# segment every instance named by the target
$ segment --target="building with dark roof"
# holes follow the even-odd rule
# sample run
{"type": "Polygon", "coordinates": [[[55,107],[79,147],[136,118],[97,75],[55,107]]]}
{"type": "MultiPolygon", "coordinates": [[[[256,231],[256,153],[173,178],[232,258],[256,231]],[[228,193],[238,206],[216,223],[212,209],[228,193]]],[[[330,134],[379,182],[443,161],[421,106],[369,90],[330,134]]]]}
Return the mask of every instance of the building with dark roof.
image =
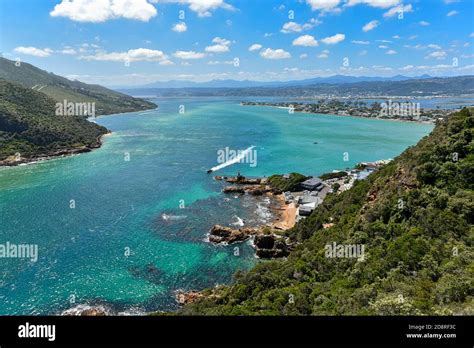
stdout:
{"type": "Polygon", "coordinates": [[[301,188],[306,190],[313,191],[320,191],[324,186],[324,185],[321,179],[316,177],[314,177],[304,181],[300,184],[301,188]]]}

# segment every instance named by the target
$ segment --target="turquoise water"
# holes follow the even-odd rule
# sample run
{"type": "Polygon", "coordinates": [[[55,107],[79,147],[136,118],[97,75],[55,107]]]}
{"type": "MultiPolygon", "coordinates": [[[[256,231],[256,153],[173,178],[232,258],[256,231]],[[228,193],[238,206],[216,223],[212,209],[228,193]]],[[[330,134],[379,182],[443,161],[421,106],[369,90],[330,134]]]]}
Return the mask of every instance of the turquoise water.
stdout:
{"type": "Polygon", "coordinates": [[[291,114],[282,109],[240,106],[237,99],[173,99],[158,99],[159,110],[102,117],[96,121],[112,130],[113,134],[105,138],[101,148],[85,154],[23,166],[0,169],[0,242],[38,244],[39,256],[37,263],[22,259],[0,259],[0,314],[55,314],[79,304],[106,304],[116,312],[140,312],[154,310],[170,310],[176,308],[174,291],[178,289],[198,289],[230,282],[235,271],[252,267],[256,262],[249,244],[239,245],[239,255],[234,255],[234,246],[215,246],[206,242],[206,233],[214,223],[228,225],[242,218],[251,226],[269,220],[268,200],[228,197],[220,193],[222,185],[205,172],[217,164],[217,151],[226,147],[237,150],[255,146],[257,153],[257,166],[241,163],[225,168],[215,174],[235,174],[238,169],[245,175],[268,175],[295,171],[310,175],[353,166],[360,161],[369,161],[394,157],[433,129],[428,125],[325,115],[291,114]],[[185,107],[184,115],[178,112],[181,104],[185,107]],[[344,162],[345,151],[350,158],[344,162]],[[71,209],[71,199],[76,205],[71,209]]]}

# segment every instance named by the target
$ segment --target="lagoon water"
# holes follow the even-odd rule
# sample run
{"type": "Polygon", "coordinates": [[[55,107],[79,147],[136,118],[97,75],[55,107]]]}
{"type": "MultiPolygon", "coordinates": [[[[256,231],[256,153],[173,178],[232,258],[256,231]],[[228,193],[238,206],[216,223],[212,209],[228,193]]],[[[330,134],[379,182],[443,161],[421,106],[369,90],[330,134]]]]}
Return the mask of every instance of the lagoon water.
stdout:
{"type": "Polygon", "coordinates": [[[248,269],[257,262],[249,244],[240,245],[236,256],[235,246],[215,246],[206,242],[206,233],[213,224],[231,225],[241,218],[249,225],[263,223],[271,219],[268,200],[256,201],[249,197],[237,198],[221,194],[222,183],[214,181],[206,170],[217,165],[217,151],[226,147],[240,151],[255,145],[257,160],[255,168],[243,162],[224,168],[214,174],[265,175],[293,172],[315,175],[352,166],[358,162],[392,158],[430,132],[432,125],[299,113],[289,114],[287,110],[263,107],[240,106],[237,99],[190,98],[185,99],[157,99],[159,110],[102,117],[96,120],[114,133],[106,138],[102,147],[89,153],[23,166],[0,169],[0,242],[37,244],[39,251],[38,262],[32,262],[26,259],[0,258],[0,314],[55,314],[78,305],[104,304],[114,312],[137,313],[153,310],[172,310],[176,308],[175,289],[199,289],[230,282],[235,271],[248,269]],[[179,113],[180,104],[184,106],[185,113],[179,113]],[[344,162],[345,151],[350,158],[344,162]]]}

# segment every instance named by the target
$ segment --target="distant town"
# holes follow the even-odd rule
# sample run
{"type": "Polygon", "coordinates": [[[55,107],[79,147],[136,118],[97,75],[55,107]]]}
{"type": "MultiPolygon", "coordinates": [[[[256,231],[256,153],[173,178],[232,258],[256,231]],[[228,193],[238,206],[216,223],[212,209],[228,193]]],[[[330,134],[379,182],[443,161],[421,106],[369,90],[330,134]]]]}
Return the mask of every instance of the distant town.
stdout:
{"type": "Polygon", "coordinates": [[[363,100],[350,100],[328,99],[321,99],[314,103],[288,102],[259,102],[249,101],[241,102],[241,105],[248,106],[266,106],[282,108],[286,108],[290,113],[297,112],[324,114],[329,114],[343,116],[350,116],[385,119],[394,119],[406,121],[433,123],[437,120],[446,118],[453,111],[451,110],[437,108],[433,109],[427,108],[421,108],[418,102],[396,101],[390,99],[380,103],[378,102],[369,103],[363,100]]]}

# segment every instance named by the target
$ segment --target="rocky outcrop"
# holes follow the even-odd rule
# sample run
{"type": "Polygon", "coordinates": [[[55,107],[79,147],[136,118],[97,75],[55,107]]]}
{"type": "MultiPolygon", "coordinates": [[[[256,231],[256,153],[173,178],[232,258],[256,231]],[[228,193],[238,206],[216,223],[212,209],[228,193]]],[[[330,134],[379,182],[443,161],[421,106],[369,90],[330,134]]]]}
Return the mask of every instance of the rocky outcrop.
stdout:
{"type": "Polygon", "coordinates": [[[105,316],[112,315],[112,314],[108,309],[103,306],[91,306],[83,304],[81,304],[74,307],[66,310],[61,313],[62,316],[105,316]]]}
{"type": "Polygon", "coordinates": [[[279,258],[288,256],[292,245],[287,244],[283,238],[274,234],[264,234],[265,226],[255,228],[245,227],[239,229],[235,229],[228,227],[219,225],[215,225],[210,229],[209,241],[217,244],[221,243],[230,244],[238,242],[242,242],[248,240],[250,237],[255,236],[254,243],[254,247],[256,251],[256,255],[261,258],[279,258]]]}
{"type": "Polygon", "coordinates": [[[219,243],[225,243],[229,244],[237,242],[242,242],[248,239],[253,235],[261,233],[261,229],[259,228],[244,227],[239,229],[233,229],[229,227],[219,225],[215,225],[210,229],[209,240],[210,242],[218,244],[219,243]]]}
{"type": "Polygon", "coordinates": [[[289,247],[283,239],[273,234],[263,234],[255,236],[254,245],[256,249],[256,255],[261,258],[276,258],[285,257],[289,255],[289,247]]]}
{"type": "Polygon", "coordinates": [[[184,305],[195,302],[195,301],[204,296],[201,292],[197,291],[185,291],[180,290],[176,291],[176,301],[177,301],[179,305],[184,305]]]}
{"type": "Polygon", "coordinates": [[[262,194],[273,192],[273,190],[270,186],[266,185],[243,185],[241,186],[229,186],[225,187],[222,191],[224,193],[228,193],[235,194],[233,193],[241,194],[245,193],[253,195],[264,195],[262,194]]]}
{"type": "Polygon", "coordinates": [[[267,178],[248,178],[244,176],[239,175],[237,176],[215,176],[214,179],[220,181],[225,181],[229,183],[245,185],[258,185],[265,184],[267,180],[267,178]]]}
{"type": "MultiPolygon", "coordinates": [[[[21,157],[11,156],[3,160],[0,160],[0,166],[16,166],[21,164],[47,160],[59,157],[69,156],[88,152],[101,147],[102,143],[101,139],[103,135],[101,135],[97,139],[96,143],[75,148],[68,148],[52,151],[45,154],[38,154],[34,156],[30,157],[21,157]]],[[[110,134],[109,132],[104,135],[110,134]]]]}
{"type": "Polygon", "coordinates": [[[224,187],[222,191],[223,193],[236,194],[241,194],[245,193],[245,188],[242,186],[226,186],[228,187],[224,187]]]}

